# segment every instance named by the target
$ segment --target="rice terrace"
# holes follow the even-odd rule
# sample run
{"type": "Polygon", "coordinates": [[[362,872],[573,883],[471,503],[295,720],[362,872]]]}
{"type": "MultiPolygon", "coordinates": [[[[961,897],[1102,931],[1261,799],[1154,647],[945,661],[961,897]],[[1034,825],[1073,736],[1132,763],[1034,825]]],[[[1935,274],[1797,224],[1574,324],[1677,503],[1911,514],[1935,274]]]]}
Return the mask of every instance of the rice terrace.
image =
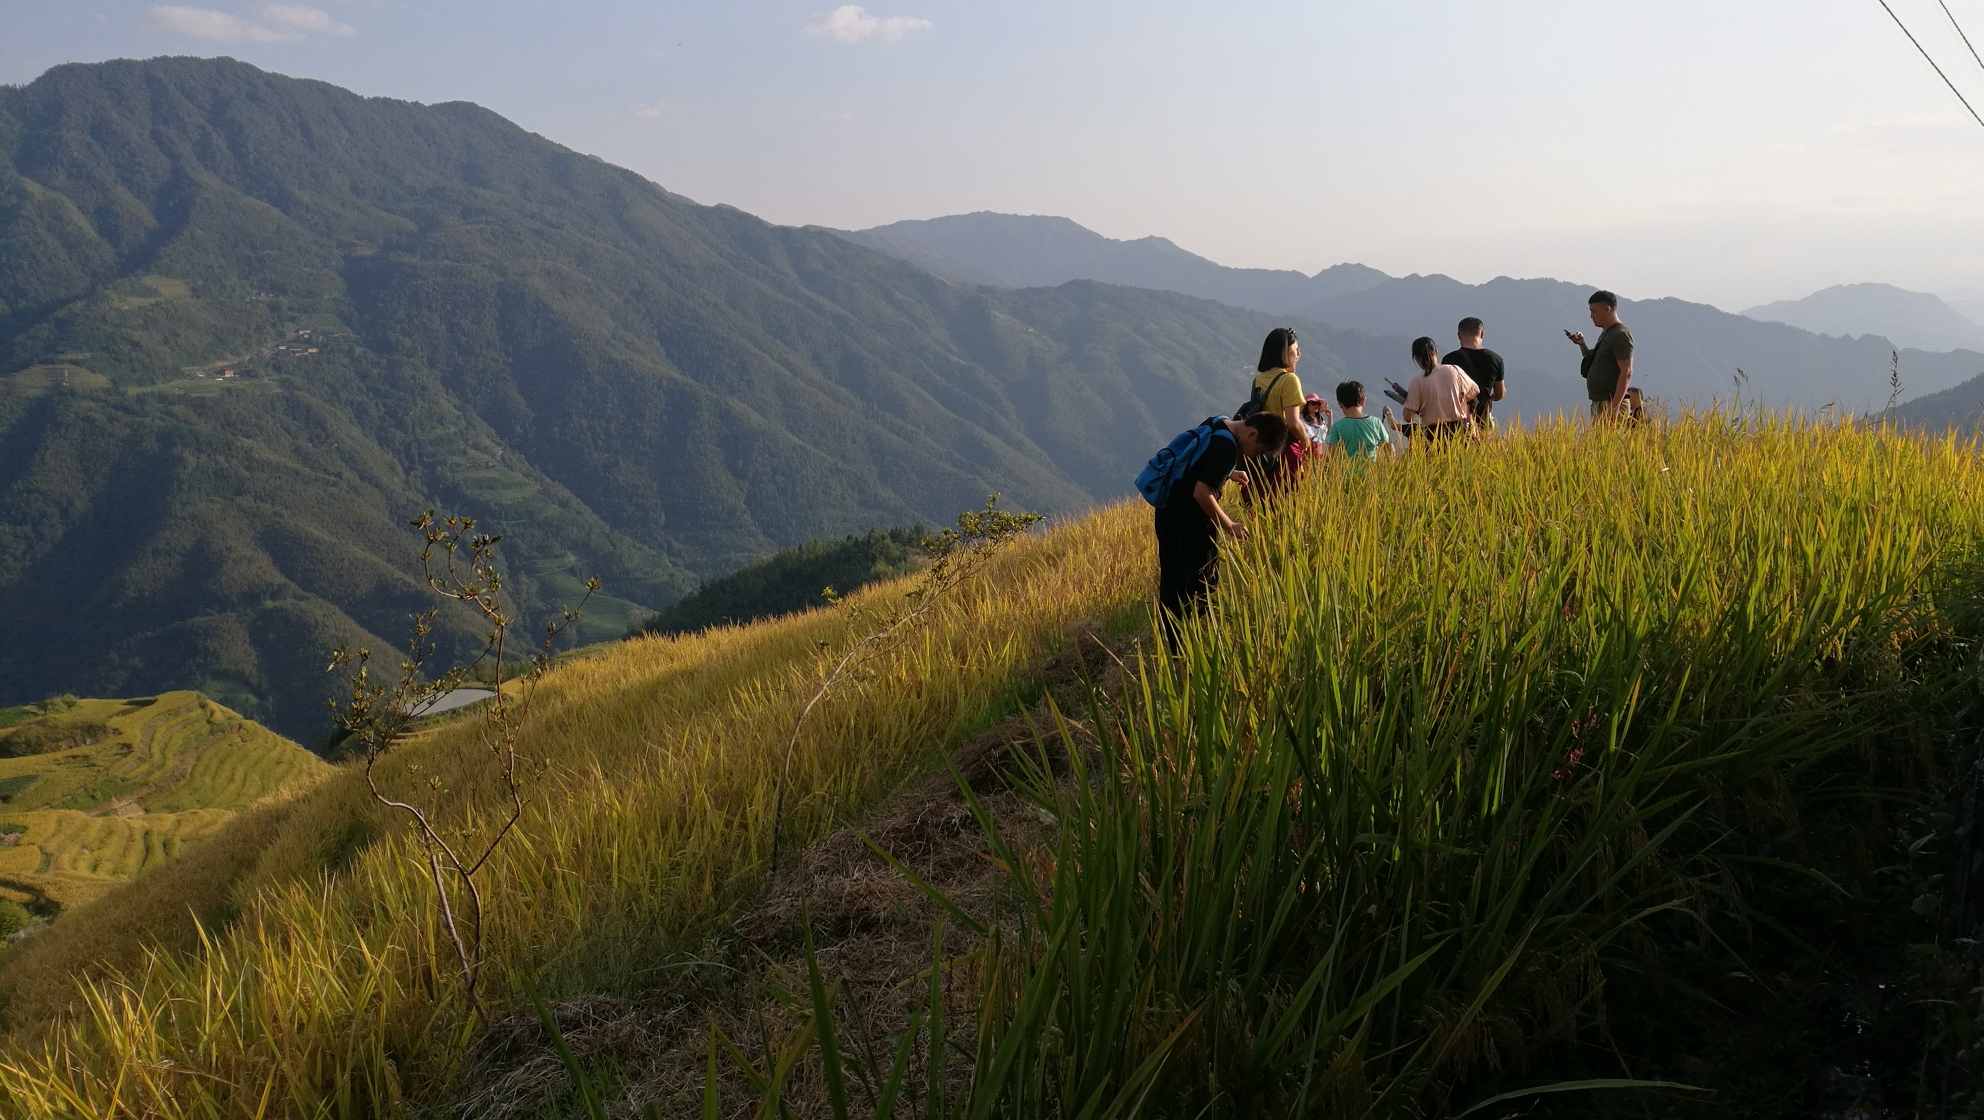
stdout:
{"type": "Polygon", "coordinates": [[[1024,4],[327,4],[73,4],[12,6],[0,55],[0,971],[0,1120],[1963,1120],[1984,1117],[1984,261],[1983,0],[1672,5],[1024,4]]]}
{"type": "Polygon", "coordinates": [[[7,833],[0,856],[0,895],[18,903],[44,901],[69,909],[214,833],[237,813],[286,792],[300,792],[330,771],[316,756],[196,694],[182,693],[128,701],[60,699],[32,707],[0,710],[0,829],[7,833]]]}

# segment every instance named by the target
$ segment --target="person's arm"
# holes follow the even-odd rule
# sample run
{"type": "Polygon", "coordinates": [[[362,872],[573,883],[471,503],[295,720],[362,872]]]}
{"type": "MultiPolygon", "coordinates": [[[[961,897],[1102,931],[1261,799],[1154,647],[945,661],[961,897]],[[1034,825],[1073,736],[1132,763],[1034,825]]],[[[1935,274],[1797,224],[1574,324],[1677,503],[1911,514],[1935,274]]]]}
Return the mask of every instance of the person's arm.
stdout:
{"type": "Polygon", "coordinates": [[[1291,442],[1295,443],[1305,454],[1311,449],[1311,441],[1301,417],[1301,401],[1282,410],[1282,415],[1289,432],[1291,442]]]}
{"type": "Polygon", "coordinates": [[[1633,370],[1633,358],[1629,356],[1618,360],[1619,374],[1612,398],[1611,405],[1615,411],[1625,398],[1633,370]]]}
{"type": "Polygon", "coordinates": [[[1215,491],[1203,481],[1197,481],[1195,485],[1193,495],[1195,500],[1202,510],[1224,531],[1238,540],[1245,541],[1248,535],[1246,527],[1226,514],[1219,502],[1215,491]]]}
{"type": "Polygon", "coordinates": [[[1501,401],[1504,397],[1504,381],[1498,378],[1493,384],[1490,396],[1490,401],[1501,401]]]}

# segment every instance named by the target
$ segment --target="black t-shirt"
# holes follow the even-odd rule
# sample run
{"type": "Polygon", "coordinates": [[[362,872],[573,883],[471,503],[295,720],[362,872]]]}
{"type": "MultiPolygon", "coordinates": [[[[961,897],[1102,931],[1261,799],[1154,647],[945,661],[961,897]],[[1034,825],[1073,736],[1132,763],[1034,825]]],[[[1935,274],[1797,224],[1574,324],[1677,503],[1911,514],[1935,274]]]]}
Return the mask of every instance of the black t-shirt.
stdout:
{"type": "Polygon", "coordinates": [[[1503,358],[1495,352],[1486,348],[1470,349],[1463,347],[1448,354],[1442,359],[1443,363],[1459,367],[1481,388],[1481,393],[1472,406],[1477,416],[1488,412],[1495,384],[1505,381],[1505,367],[1503,358]]]}
{"type": "Polygon", "coordinates": [[[1195,500],[1196,483],[1201,482],[1216,491],[1225,483],[1239,462],[1238,443],[1216,418],[1208,418],[1200,426],[1212,426],[1213,433],[1205,449],[1174,485],[1169,499],[1160,512],[1168,520],[1197,520],[1210,524],[1211,519],[1195,500]]]}

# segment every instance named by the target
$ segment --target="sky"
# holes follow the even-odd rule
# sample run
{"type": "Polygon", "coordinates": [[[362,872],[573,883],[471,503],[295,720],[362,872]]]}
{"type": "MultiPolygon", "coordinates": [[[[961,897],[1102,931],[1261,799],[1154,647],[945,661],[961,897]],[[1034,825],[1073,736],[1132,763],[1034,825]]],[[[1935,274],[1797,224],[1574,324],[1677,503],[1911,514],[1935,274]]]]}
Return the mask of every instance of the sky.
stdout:
{"type": "MultiPolygon", "coordinates": [[[[1244,0],[874,0],[862,7],[821,0],[429,0],[203,0],[170,6],[123,0],[0,0],[0,83],[24,84],[55,63],[170,54],[231,55],[267,69],[417,102],[474,100],[555,141],[633,169],[698,202],[730,204],[780,223],[858,227],[979,210],[1064,215],[1113,238],[1159,235],[1224,264],[1305,270],[1355,260],[1395,274],[1442,272],[1466,281],[1543,276],[1614,288],[1630,299],[1673,295],[1735,310],[1844,283],[1878,281],[1984,304],[1984,133],[1875,0],[1426,0],[1267,2],[1244,0]]],[[[1936,0],[1887,0],[1982,113],[1984,77],[1936,0]]],[[[1983,49],[1984,0],[1941,0],[1983,49]]]]}

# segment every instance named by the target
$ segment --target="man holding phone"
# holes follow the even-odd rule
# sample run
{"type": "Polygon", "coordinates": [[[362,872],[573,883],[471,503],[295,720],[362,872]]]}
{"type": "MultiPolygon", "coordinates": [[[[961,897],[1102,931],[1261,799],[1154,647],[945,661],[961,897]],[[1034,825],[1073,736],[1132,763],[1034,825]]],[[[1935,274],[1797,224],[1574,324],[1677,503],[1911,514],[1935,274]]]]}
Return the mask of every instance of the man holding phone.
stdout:
{"type": "Polygon", "coordinates": [[[1579,348],[1582,355],[1581,376],[1585,379],[1593,420],[1609,420],[1615,417],[1628,390],[1633,370],[1634,343],[1631,333],[1619,319],[1617,312],[1618,297],[1610,291],[1600,290],[1589,296],[1588,307],[1591,322],[1602,331],[1596,343],[1588,346],[1582,332],[1565,331],[1565,336],[1579,348]]]}

